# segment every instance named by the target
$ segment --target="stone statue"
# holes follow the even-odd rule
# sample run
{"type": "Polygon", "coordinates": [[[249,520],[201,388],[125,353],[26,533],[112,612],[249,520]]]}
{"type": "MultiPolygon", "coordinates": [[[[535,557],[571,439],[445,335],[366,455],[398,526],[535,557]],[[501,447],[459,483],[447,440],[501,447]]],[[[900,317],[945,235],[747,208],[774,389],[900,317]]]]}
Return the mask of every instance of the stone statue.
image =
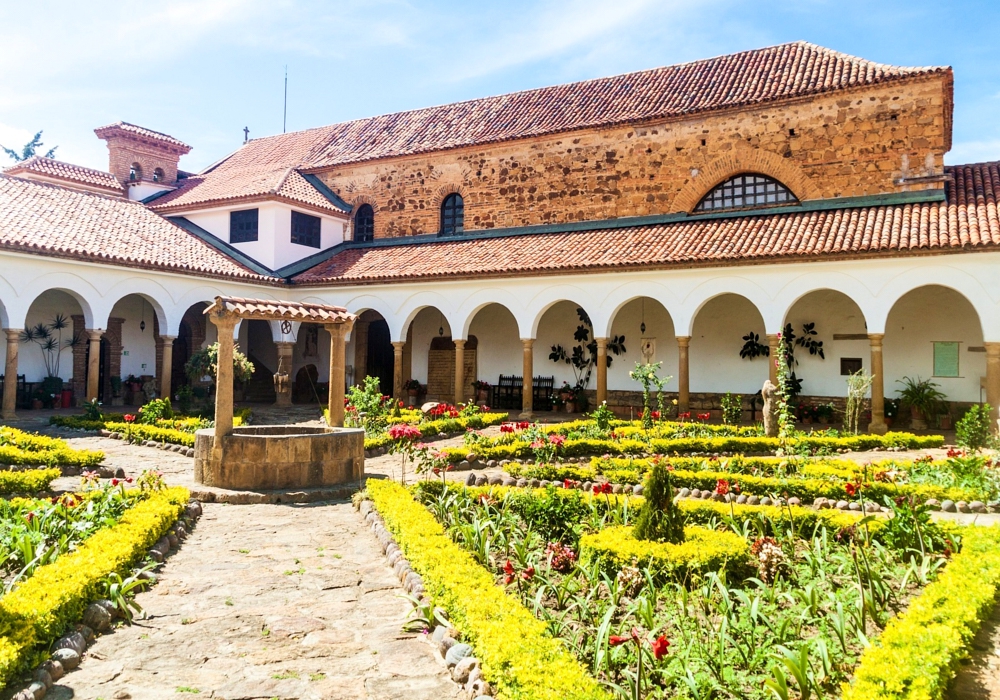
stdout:
{"type": "Polygon", "coordinates": [[[765,436],[770,437],[777,437],[779,433],[778,416],[777,388],[770,380],[766,380],[762,388],[763,408],[763,421],[765,436]]]}

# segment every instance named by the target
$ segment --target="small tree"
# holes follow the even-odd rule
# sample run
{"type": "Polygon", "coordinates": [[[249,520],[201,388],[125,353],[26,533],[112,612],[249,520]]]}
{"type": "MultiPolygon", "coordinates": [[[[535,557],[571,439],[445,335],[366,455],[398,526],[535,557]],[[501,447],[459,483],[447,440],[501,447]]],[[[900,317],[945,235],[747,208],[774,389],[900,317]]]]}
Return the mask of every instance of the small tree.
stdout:
{"type": "Polygon", "coordinates": [[[858,434],[861,414],[863,410],[865,396],[871,386],[874,377],[869,375],[863,369],[848,375],[847,380],[847,397],[845,409],[845,427],[854,434],[858,434]]]}
{"type": "MultiPolygon", "coordinates": [[[[207,375],[215,382],[217,378],[218,368],[218,344],[217,342],[193,354],[185,366],[185,372],[189,378],[196,381],[207,375]]],[[[242,384],[250,381],[255,369],[253,363],[240,350],[237,344],[233,351],[233,371],[234,381],[242,384]]]]}
{"type": "Polygon", "coordinates": [[[990,416],[991,408],[990,404],[974,404],[956,424],[956,438],[959,445],[977,453],[993,444],[990,416]]]}
{"type": "Polygon", "coordinates": [[[658,399],[660,404],[661,418],[663,417],[662,411],[664,410],[663,389],[670,377],[661,380],[658,376],[658,372],[662,364],[661,362],[645,364],[637,362],[634,370],[630,371],[630,378],[640,383],[643,388],[643,404],[642,423],[645,430],[652,430],[653,420],[651,405],[651,388],[655,386],[659,391],[658,399]]]}
{"type": "Polygon", "coordinates": [[[671,467],[655,457],[652,461],[651,469],[643,490],[644,500],[639,512],[634,529],[636,539],[660,542],[677,543],[684,541],[684,532],[682,519],[673,501],[673,490],[670,477],[671,467]]]}
{"type": "Polygon", "coordinates": [[[737,394],[726,393],[721,400],[722,418],[724,423],[728,425],[739,425],[742,419],[742,397],[737,394]]]}
{"type": "MultiPolygon", "coordinates": [[[[39,130],[28,143],[24,145],[20,153],[12,149],[0,145],[0,148],[12,159],[16,162],[21,162],[29,159],[37,155],[37,151],[43,147],[41,137],[43,132],[39,130]]],[[[44,155],[45,158],[53,158],[57,147],[52,147],[44,155]]]]}

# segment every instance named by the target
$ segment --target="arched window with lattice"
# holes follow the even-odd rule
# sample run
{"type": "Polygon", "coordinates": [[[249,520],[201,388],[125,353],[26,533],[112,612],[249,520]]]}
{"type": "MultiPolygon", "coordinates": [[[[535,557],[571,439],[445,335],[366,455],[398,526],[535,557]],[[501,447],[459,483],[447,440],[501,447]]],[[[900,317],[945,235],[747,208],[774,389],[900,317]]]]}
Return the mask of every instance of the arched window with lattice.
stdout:
{"type": "Polygon", "coordinates": [[[452,193],[447,196],[442,203],[441,210],[441,235],[454,235],[463,232],[464,228],[464,202],[462,196],[456,193],[452,193]]]}
{"type": "Polygon", "coordinates": [[[358,209],[355,216],[354,227],[354,241],[370,241],[374,239],[374,211],[372,206],[368,204],[362,204],[358,209]]]}
{"type": "Polygon", "coordinates": [[[736,210],[798,203],[797,199],[787,187],[780,182],[768,176],[754,173],[744,173],[733,177],[719,184],[707,193],[695,208],[695,212],[701,213],[725,210],[736,210]]]}

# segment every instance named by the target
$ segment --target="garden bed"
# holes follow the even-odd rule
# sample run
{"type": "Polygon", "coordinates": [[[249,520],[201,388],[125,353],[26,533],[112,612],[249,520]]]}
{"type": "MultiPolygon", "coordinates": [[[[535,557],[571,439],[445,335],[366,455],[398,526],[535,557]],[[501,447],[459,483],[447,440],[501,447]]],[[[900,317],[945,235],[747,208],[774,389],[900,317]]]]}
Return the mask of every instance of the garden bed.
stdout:
{"type": "Polygon", "coordinates": [[[0,425],[0,464],[15,466],[74,466],[82,468],[91,468],[101,463],[105,455],[99,451],[71,449],[64,440],[35,434],[0,425]]]}
{"type": "Polygon", "coordinates": [[[127,596],[115,594],[108,585],[125,577],[148,555],[159,561],[172,544],[162,539],[184,510],[190,495],[184,488],[164,488],[155,474],[141,476],[142,489],[125,489],[125,482],[95,487],[78,494],[67,494],[58,499],[21,499],[0,502],[0,529],[6,533],[0,552],[3,559],[4,593],[0,599],[0,688],[48,656],[50,644],[83,617],[88,605],[100,598],[112,598],[111,605],[127,615],[127,596]]]}
{"type": "Polygon", "coordinates": [[[641,697],[742,697],[754,700],[812,695],[870,698],[940,697],[981,620],[991,610],[1000,580],[1000,530],[935,526],[923,510],[904,503],[893,519],[873,520],[860,514],[785,506],[758,507],[722,502],[683,501],[678,507],[689,535],[686,544],[670,545],[636,539],[631,528],[643,497],[565,489],[467,488],[425,481],[412,494],[394,483],[369,481],[367,491],[436,605],[442,606],[482,663],[483,673],[503,697],[633,697],[641,660],[641,697]],[[551,641],[552,634],[573,654],[537,653],[551,641]]]}

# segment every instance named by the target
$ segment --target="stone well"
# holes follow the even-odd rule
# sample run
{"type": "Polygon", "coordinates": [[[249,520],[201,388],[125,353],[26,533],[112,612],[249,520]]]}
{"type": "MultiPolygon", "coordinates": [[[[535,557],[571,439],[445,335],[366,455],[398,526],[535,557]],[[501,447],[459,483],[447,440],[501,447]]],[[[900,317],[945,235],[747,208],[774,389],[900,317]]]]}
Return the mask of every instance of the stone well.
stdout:
{"type": "Polygon", "coordinates": [[[203,485],[227,489],[260,490],[315,488],[360,481],[364,475],[364,430],[355,429],[285,425],[234,427],[231,433],[217,439],[212,428],[197,431],[195,441],[195,481],[203,485]],[[216,439],[222,441],[216,450],[216,439]]]}

